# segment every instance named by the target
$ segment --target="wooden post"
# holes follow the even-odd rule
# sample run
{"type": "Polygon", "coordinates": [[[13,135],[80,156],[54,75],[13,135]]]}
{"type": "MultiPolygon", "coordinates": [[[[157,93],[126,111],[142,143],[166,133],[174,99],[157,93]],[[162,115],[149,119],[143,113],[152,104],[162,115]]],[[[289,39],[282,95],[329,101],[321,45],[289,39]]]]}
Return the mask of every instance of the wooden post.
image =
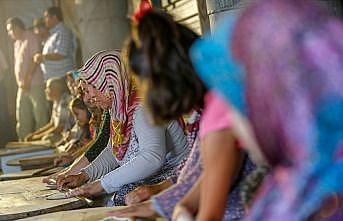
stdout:
{"type": "Polygon", "coordinates": [[[202,34],[203,34],[210,30],[210,24],[208,15],[207,11],[207,7],[206,0],[197,0],[197,4],[198,8],[200,22],[201,26],[201,30],[202,34]]]}

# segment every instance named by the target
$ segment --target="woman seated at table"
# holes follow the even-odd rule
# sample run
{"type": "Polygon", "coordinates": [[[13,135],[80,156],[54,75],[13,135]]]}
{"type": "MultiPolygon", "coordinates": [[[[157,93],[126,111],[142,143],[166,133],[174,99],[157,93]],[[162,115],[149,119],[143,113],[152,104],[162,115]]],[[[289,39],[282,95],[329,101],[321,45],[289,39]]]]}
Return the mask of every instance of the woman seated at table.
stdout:
{"type": "Polygon", "coordinates": [[[72,187],[79,187],[69,193],[69,196],[75,196],[79,195],[90,196],[99,195],[103,193],[111,194],[115,193],[108,205],[123,205],[126,193],[143,184],[156,183],[160,182],[175,174],[177,166],[187,156],[188,152],[186,138],[180,122],[176,121],[172,121],[165,126],[157,126],[151,124],[151,120],[147,114],[145,108],[140,104],[140,100],[137,95],[137,90],[133,80],[129,77],[121,60],[121,55],[119,51],[103,51],[96,54],[88,61],[80,71],[80,78],[84,101],[100,107],[109,110],[111,118],[110,123],[110,140],[107,146],[95,160],[78,174],[67,176],[58,182],[58,189],[63,186],[72,187]],[[87,182],[86,186],[80,186],[87,182]]]}

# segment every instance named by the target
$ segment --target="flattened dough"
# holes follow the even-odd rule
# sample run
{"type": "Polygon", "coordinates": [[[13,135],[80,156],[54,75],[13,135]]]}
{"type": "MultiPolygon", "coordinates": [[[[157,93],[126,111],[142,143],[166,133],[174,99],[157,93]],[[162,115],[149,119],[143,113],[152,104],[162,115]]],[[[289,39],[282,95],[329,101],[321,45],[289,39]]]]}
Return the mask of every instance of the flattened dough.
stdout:
{"type": "Polygon", "coordinates": [[[57,200],[66,199],[68,198],[65,193],[59,192],[54,194],[53,194],[46,197],[47,200],[57,200]]]}

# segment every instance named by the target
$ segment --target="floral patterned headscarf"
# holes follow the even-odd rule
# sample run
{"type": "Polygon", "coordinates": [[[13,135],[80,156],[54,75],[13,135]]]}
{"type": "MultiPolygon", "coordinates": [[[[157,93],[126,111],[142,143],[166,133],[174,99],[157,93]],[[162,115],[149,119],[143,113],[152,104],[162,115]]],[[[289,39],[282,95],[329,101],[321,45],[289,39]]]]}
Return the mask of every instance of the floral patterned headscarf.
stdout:
{"type": "Polygon", "coordinates": [[[110,110],[111,118],[111,143],[115,157],[120,160],[124,157],[128,147],[133,127],[133,117],[135,109],[139,102],[135,85],[133,81],[129,76],[123,64],[120,51],[116,50],[111,51],[102,51],[97,53],[89,59],[79,71],[79,79],[83,80],[89,84],[92,85],[99,91],[106,96],[112,98],[112,106],[110,110]]]}

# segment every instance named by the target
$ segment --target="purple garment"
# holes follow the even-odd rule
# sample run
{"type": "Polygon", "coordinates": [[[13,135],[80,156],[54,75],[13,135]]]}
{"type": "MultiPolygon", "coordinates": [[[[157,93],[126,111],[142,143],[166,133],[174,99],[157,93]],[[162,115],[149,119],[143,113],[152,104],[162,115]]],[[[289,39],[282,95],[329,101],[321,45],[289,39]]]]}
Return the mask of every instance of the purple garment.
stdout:
{"type": "MultiPolygon", "coordinates": [[[[200,176],[202,171],[201,167],[200,156],[199,140],[197,139],[194,144],[192,151],[185,165],[178,178],[178,182],[174,185],[165,191],[153,197],[152,200],[153,205],[157,212],[162,216],[170,220],[175,206],[188,192],[192,187],[200,176]]],[[[240,196],[240,188],[239,184],[255,167],[247,156],[244,162],[243,167],[238,177],[229,194],[229,197],[226,204],[225,214],[222,220],[228,220],[233,221],[240,220],[244,215],[244,207],[241,201],[240,196]]]]}
{"type": "Polygon", "coordinates": [[[268,160],[274,167],[270,177],[266,181],[259,199],[254,205],[247,220],[278,220],[285,217],[289,220],[299,221],[306,220],[319,209],[325,199],[333,193],[343,193],[343,181],[340,177],[343,173],[343,61],[343,23],[309,0],[264,0],[247,9],[237,21],[232,42],[232,49],[235,56],[244,66],[246,70],[246,96],[249,109],[249,116],[257,139],[262,151],[268,160]]]}
{"type": "Polygon", "coordinates": [[[343,197],[342,195],[332,194],[329,198],[325,200],[326,201],[322,204],[322,208],[315,213],[309,220],[310,221],[342,221],[343,219],[343,197]]]}
{"type": "Polygon", "coordinates": [[[171,219],[174,207],[187,193],[198,179],[201,173],[200,159],[199,144],[198,140],[196,140],[192,150],[189,157],[178,178],[178,182],[163,192],[159,194],[152,197],[152,202],[154,207],[158,213],[162,216],[166,218],[171,219]]]}
{"type": "MultiPolygon", "coordinates": [[[[214,87],[222,93],[234,107],[249,118],[260,147],[266,158],[272,164],[273,169],[265,181],[258,197],[254,202],[246,220],[263,221],[285,220],[300,221],[309,220],[312,215],[318,212],[325,201],[333,194],[343,194],[343,125],[343,22],[333,17],[310,1],[306,0],[261,0],[243,12],[239,17],[233,28],[230,19],[225,19],[223,24],[211,36],[207,37],[195,44],[193,55],[198,71],[210,88],[214,87]]],[[[341,212],[326,220],[340,220],[341,212]]]]}

